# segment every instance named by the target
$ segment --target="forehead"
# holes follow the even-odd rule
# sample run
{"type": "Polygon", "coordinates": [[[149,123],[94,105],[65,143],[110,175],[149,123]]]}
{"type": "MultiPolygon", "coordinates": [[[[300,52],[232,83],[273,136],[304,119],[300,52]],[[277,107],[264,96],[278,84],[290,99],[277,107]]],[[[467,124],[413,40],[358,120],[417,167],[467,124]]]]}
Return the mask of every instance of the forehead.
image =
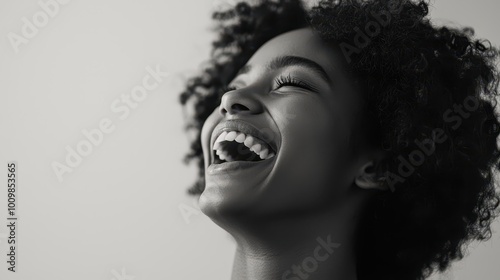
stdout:
{"type": "Polygon", "coordinates": [[[247,64],[253,66],[264,66],[275,58],[281,56],[295,56],[305,58],[313,61],[320,65],[327,73],[331,77],[333,77],[337,58],[333,48],[325,44],[317,34],[313,33],[312,29],[308,28],[303,28],[291,31],[290,31],[277,36],[265,43],[252,57],[247,64]]]}

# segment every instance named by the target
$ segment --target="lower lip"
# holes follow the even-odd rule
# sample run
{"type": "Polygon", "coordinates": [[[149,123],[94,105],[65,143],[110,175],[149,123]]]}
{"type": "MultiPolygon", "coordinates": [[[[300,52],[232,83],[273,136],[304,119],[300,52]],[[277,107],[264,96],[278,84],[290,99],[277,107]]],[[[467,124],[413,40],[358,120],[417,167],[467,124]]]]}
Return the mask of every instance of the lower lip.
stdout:
{"type": "Polygon", "coordinates": [[[265,168],[273,162],[276,155],[271,158],[260,161],[240,161],[226,162],[218,164],[211,164],[207,169],[207,174],[216,174],[221,173],[242,171],[244,170],[251,169],[259,167],[265,168]]]}

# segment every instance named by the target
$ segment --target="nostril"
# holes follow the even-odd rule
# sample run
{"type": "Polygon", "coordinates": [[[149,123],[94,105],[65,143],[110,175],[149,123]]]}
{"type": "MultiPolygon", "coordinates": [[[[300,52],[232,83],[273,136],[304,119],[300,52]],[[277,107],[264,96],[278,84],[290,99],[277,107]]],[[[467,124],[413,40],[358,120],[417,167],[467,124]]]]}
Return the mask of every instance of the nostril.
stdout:
{"type": "Polygon", "coordinates": [[[258,114],[263,112],[263,107],[259,99],[256,94],[251,92],[243,95],[243,91],[237,90],[233,90],[229,91],[222,95],[220,104],[219,113],[223,116],[227,114],[231,115],[236,114],[258,114]]]}
{"type": "Polygon", "coordinates": [[[246,111],[250,110],[249,108],[241,104],[237,103],[231,106],[231,109],[235,111],[246,111]]]}

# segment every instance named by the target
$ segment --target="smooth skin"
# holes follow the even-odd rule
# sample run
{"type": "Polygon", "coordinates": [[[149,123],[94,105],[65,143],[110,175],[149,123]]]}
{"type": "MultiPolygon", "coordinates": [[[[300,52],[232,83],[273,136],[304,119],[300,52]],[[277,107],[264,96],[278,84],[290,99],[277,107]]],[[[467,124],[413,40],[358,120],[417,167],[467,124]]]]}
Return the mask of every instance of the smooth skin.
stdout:
{"type": "Polygon", "coordinates": [[[360,213],[366,201],[374,191],[388,191],[380,187],[370,167],[381,157],[380,151],[369,149],[365,146],[352,147],[352,138],[359,126],[359,117],[361,113],[360,96],[347,76],[343,74],[340,62],[342,54],[327,45],[309,28],[302,28],[279,35],[266,43],[254,54],[243,69],[229,85],[235,89],[224,93],[220,106],[209,116],[202,129],[202,141],[206,169],[210,163],[211,135],[215,125],[227,120],[242,120],[270,133],[278,145],[277,154],[269,165],[257,172],[250,170],[238,170],[221,174],[205,174],[206,186],[199,200],[201,210],[216,223],[232,235],[238,245],[233,266],[232,280],[258,279],[263,280],[290,279],[357,279],[353,239],[360,213]],[[340,245],[325,257],[326,249],[317,256],[314,251],[321,243],[318,239],[340,245]],[[291,77],[301,85],[289,84],[277,85],[276,80],[279,76],[291,77]],[[311,257],[316,259],[317,267],[313,267],[311,257]],[[303,265],[309,265],[305,271],[303,265]]]}

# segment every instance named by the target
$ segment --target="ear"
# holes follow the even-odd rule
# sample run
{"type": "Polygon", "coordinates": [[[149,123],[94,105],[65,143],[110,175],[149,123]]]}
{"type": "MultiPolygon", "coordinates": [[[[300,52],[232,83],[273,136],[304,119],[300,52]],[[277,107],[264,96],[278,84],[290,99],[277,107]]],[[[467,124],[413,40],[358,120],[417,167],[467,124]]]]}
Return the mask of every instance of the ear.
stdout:
{"type": "Polygon", "coordinates": [[[381,178],[376,175],[373,161],[370,161],[361,166],[358,172],[357,176],[356,176],[354,181],[357,186],[363,189],[374,190],[381,190],[385,191],[389,189],[386,183],[385,185],[384,182],[385,178],[381,178]]]}

